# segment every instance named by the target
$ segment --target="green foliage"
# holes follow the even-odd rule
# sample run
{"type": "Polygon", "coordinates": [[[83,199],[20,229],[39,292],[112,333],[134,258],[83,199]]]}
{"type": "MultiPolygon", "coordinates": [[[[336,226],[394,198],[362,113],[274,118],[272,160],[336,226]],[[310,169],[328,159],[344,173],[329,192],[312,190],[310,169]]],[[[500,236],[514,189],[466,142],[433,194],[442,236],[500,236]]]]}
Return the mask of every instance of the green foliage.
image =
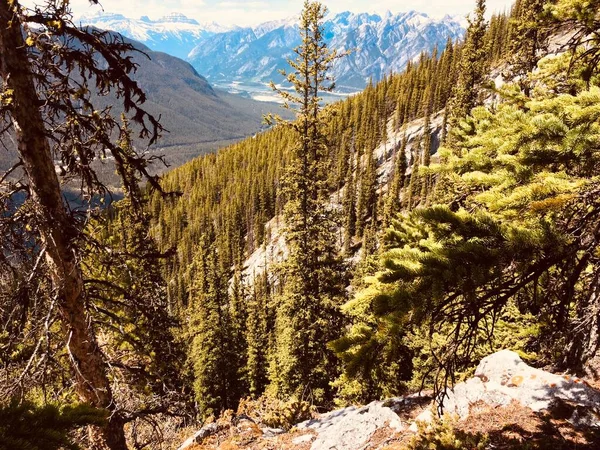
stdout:
{"type": "Polygon", "coordinates": [[[470,434],[456,429],[456,419],[446,415],[440,419],[436,418],[431,424],[418,423],[418,434],[406,445],[407,450],[428,450],[432,449],[441,450],[480,450],[486,449],[489,441],[488,436],[480,434],[470,434]]]}
{"type": "Polygon", "coordinates": [[[203,417],[216,416],[222,411],[236,408],[239,400],[246,392],[243,370],[246,363],[245,357],[246,351],[243,330],[245,326],[245,314],[239,296],[228,296],[229,271],[222,263],[217,252],[210,244],[216,238],[210,229],[199,245],[199,251],[191,269],[194,282],[191,289],[187,315],[189,321],[187,325],[188,340],[190,344],[188,356],[193,371],[194,387],[199,414],[203,417]]]}
{"type": "MultiPolygon", "coordinates": [[[[514,302],[510,301],[503,310],[500,317],[495,324],[492,336],[482,328],[475,337],[475,346],[469,359],[476,363],[490,354],[505,349],[516,351],[526,361],[535,361],[539,356],[538,352],[543,342],[543,337],[539,321],[532,313],[522,313],[514,302]]],[[[412,378],[408,385],[411,390],[419,390],[423,388],[434,388],[439,375],[439,362],[435,356],[443,353],[442,349],[451,343],[451,325],[436,325],[436,331],[430,335],[431,323],[426,323],[420,327],[413,330],[406,337],[407,344],[413,357],[412,362],[413,367],[412,378]]],[[[457,370],[454,374],[456,381],[462,381],[473,376],[475,368],[474,364],[457,370]]],[[[466,359],[466,355],[462,354],[459,356],[466,359]]]]}
{"type": "Polygon", "coordinates": [[[238,416],[244,414],[251,418],[257,423],[263,424],[269,427],[280,428],[288,430],[298,423],[309,419],[313,416],[314,408],[308,401],[301,400],[294,396],[284,401],[267,395],[264,395],[255,400],[244,399],[240,403],[237,412],[238,416]]]}
{"type": "Polygon", "coordinates": [[[327,9],[319,3],[305,1],[300,24],[302,45],[296,49],[297,59],[289,62],[294,72],[286,76],[296,94],[278,90],[283,99],[297,105],[297,122],[286,124],[294,130],[295,144],[292,148],[292,159],[284,180],[284,186],[287,202],[284,208],[285,238],[289,253],[286,260],[279,269],[283,291],[278,301],[275,326],[276,348],[272,358],[270,377],[271,389],[279,396],[301,395],[308,389],[317,403],[331,398],[329,379],[336,369],[335,358],[325,345],[336,336],[342,324],[338,307],[344,297],[343,267],[335,235],[337,220],[329,204],[327,145],[325,134],[325,115],[321,110],[319,92],[331,90],[333,86],[327,84],[327,73],[337,56],[335,52],[330,52],[324,42],[323,20],[327,9]]]}
{"type": "MultiPolygon", "coordinates": [[[[381,244],[382,228],[387,228],[399,212],[431,203],[436,181],[432,136],[429,132],[421,139],[389,144],[389,133],[423,116],[429,129],[432,118],[449,103],[460,75],[464,44],[448,40],[446,48],[422,55],[402,73],[387,76],[378,84],[370,84],[364,92],[321,109],[313,79],[303,80],[303,65],[317,72],[317,85],[327,87],[324,69],[336,56],[313,44],[323,32],[313,25],[301,28],[308,43],[298,54],[288,78],[297,90],[281,93],[291,108],[298,108],[298,118],[294,123],[276,125],[268,131],[218,152],[198,159],[165,175],[163,185],[166,190],[183,192],[182,198],[167,200],[153,194],[149,207],[153,217],[151,231],[162,253],[176,247],[178,256],[165,262],[162,267],[168,290],[169,306],[186,324],[183,339],[189,346],[190,372],[195,372],[197,396],[209,399],[215,412],[223,408],[225,396],[232,399],[227,408],[243,396],[259,397],[265,390],[278,395],[303,394],[306,387],[316,401],[330,400],[333,394],[332,380],[337,379],[335,389],[343,388],[338,364],[326,342],[340,337],[346,322],[339,309],[350,277],[374,272],[381,244]],[[282,226],[290,253],[287,261],[276,269],[270,255],[269,234],[279,232],[282,226]],[[197,262],[208,258],[217,259],[218,289],[198,283],[197,262]],[[390,179],[383,180],[378,170],[381,146],[386,157],[396,151],[395,170],[390,179]],[[345,266],[339,246],[343,244],[343,256],[362,255],[355,268],[345,266]],[[236,349],[231,371],[222,375],[228,363],[227,348],[236,349]],[[236,394],[224,395],[220,383],[227,384],[236,394]],[[253,254],[251,271],[244,268],[244,260],[253,254]],[[215,386],[209,386],[210,373],[219,373],[215,386]],[[420,162],[432,165],[425,175],[419,168],[420,162]],[[330,206],[331,198],[341,204],[340,211],[330,206]],[[210,330],[216,341],[201,337],[210,330]],[[222,317],[218,327],[209,317],[222,317]],[[256,261],[256,255],[264,251],[264,261],[256,261]],[[407,175],[409,162],[412,166],[412,175],[407,175]],[[235,319],[237,309],[244,312],[235,319]],[[200,298],[204,306],[195,306],[200,298]]],[[[355,372],[363,378],[355,392],[342,395],[347,400],[400,393],[404,387],[398,380],[410,380],[412,357],[401,332],[395,339],[384,339],[385,334],[372,333],[376,343],[368,357],[373,363],[370,370],[355,372]],[[385,355],[386,365],[377,365],[377,355],[385,355]]],[[[362,325],[369,329],[379,326],[377,316],[372,312],[362,325]]],[[[494,27],[494,37],[506,42],[507,27],[494,27]]],[[[306,3],[315,18],[320,14],[313,2],[306,3]]],[[[386,324],[382,329],[399,330],[395,324],[386,324]]],[[[502,53],[505,44],[497,44],[496,53],[502,53]]]]}
{"type": "MultiPolygon", "coordinates": [[[[439,151],[441,163],[431,168],[442,179],[434,201],[440,204],[399,215],[388,230],[377,276],[346,307],[357,319],[347,337],[338,342],[338,350],[346,361],[348,374],[357,373],[356,365],[369,367],[377,363],[364,359],[379,343],[399,338],[398,347],[406,346],[425,329],[429,344],[416,345],[432,356],[428,363],[417,357],[414,365],[424,376],[434,371],[435,384],[453,379],[470,366],[488,343],[493,349],[499,344],[518,347],[523,345],[518,334],[507,340],[505,333],[511,333],[511,320],[505,316],[511,305],[518,306],[519,314],[531,314],[537,317],[537,326],[528,315],[519,316],[517,323],[527,321],[533,339],[543,329],[553,330],[555,346],[563,341],[557,336],[570,332],[572,325],[584,319],[576,304],[587,304],[595,294],[593,273],[597,273],[596,244],[590,244],[585,236],[593,235],[598,206],[592,198],[598,188],[600,128],[598,124],[600,91],[597,87],[582,85],[580,92],[556,93],[557,84],[543,85],[550,73],[541,71],[533,99],[506,88],[507,101],[492,109],[474,108],[468,120],[459,122],[452,131],[453,139],[450,146],[439,151]],[[583,275],[589,284],[580,282],[583,275]]],[[[581,344],[576,342],[562,349],[565,357],[581,344]]],[[[385,365],[386,352],[378,352],[379,364],[385,365]]]]}
{"type": "Polygon", "coordinates": [[[485,10],[485,0],[477,0],[476,4],[476,8],[474,13],[475,17],[469,19],[469,23],[460,61],[458,81],[454,92],[454,96],[452,104],[452,115],[455,121],[459,120],[467,116],[473,108],[480,103],[481,87],[488,68],[488,47],[486,44],[486,29],[487,25],[484,18],[485,10]]]}
{"type": "Polygon", "coordinates": [[[20,403],[14,402],[8,405],[0,405],[0,448],[8,450],[39,450],[80,449],[69,434],[76,429],[88,425],[102,425],[106,423],[108,412],[90,407],[86,405],[63,406],[47,405],[38,407],[30,403],[20,403]]]}
{"type": "MultiPolygon", "coordinates": [[[[166,283],[161,272],[161,261],[169,254],[162,255],[150,233],[150,215],[144,208],[139,182],[139,177],[129,164],[123,162],[117,169],[124,184],[125,198],[111,206],[106,215],[91,223],[87,231],[99,244],[89,248],[84,265],[88,296],[93,303],[98,326],[111,344],[105,351],[113,367],[121,372],[116,376],[126,381],[126,387],[136,394],[128,399],[131,408],[133,397],[140,408],[157,407],[178,407],[182,413],[187,409],[180,403],[187,395],[187,380],[182,375],[185,358],[184,347],[176,339],[174,332],[181,324],[171,312],[166,293],[166,283]]],[[[131,133],[127,122],[124,118],[119,144],[126,154],[132,154],[131,133]]]]}
{"type": "Polygon", "coordinates": [[[548,27],[544,22],[543,16],[545,0],[519,0],[514,6],[511,17],[508,51],[509,57],[509,66],[508,75],[518,83],[525,95],[529,95],[531,87],[530,75],[536,66],[540,56],[540,51],[544,50],[546,40],[548,36],[548,27]]]}
{"type": "Polygon", "coordinates": [[[554,4],[551,3],[546,5],[546,9],[555,22],[555,29],[559,29],[566,24],[570,27],[571,37],[569,44],[571,52],[575,53],[575,57],[571,61],[581,63],[585,68],[581,74],[582,80],[589,85],[590,81],[594,75],[598,75],[600,62],[600,36],[598,32],[600,29],[600,22],[598,21],[597,12],[600,8],[600,2],[597,0],[559,0],[554,4]]]}

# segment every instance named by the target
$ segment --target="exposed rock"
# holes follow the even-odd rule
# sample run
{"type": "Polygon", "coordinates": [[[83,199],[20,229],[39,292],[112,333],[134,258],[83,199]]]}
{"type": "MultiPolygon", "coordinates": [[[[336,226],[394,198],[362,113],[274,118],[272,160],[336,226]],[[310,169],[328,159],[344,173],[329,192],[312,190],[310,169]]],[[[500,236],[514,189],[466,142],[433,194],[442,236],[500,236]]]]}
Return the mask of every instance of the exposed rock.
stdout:
{"type": "Polygon", "coordinates": [[[301,444],[310,442],[314,437],[313,435],[303,435],[293,439],[292,442],[295,445],[299,445],[301,444]]]}
{"type": "MultiPolygon", "coordinates": [[[[600,448],[600,413],[600,393],[581,379],[563,375],[556,375],[528,366],[516,353],[505,350],[484,358],[479,365],[473,378],[459,384],[450,392],[444,403],[445,411],[457,414],[462,419],[457,426],[470,433],[494,433],[495,443],[503,442],[505,425],[514,434],[513,425],[521,430],[518,434],[523,438],[551,444],[569,442],[564,448],[600,448]],[[549,438],[548,429],[554,430],[549,438]],[[583,446],[586,442],[593,446],[583,446]]],[[[266,428],[245,415],[235,416],[229,425],[210,424],[204,427],[178,449],[185,450],[198,442],[206,448],[217,448],[230,441],[238,449],[319,450],[358,450],[390,448],[402,448],[403,443],[419,430],[419,422],[426,426],[434,421],[435,410],[432,396],[424,393],[375,402],[363,407],[350,407],[334,411],[297,425],[292,433],[276,428],[266,428]]]]}
{"type": "MultiPolygon", "coordinates": [[[[414,147],[420,140],[424,131],[425,119],[421,118],[412,121],[399,130],[395,130],[391,118],[387,124],[387,140],[379,145],[373,152],[375,158],[377,162],[377,174],[379,181],[379,192],[384,191],[393,175],[396,152],[405,136],[407,140],[406,154],[407,158],[407,174],[411,172],[413,163],[412,158],[414,147]]],[[[266,271],[270,274],[270,281],[275,282],[272,267],[282,262],[287,258],[288,250],[283,232],[285,227],[282,216],[276,216],[265,224],[266,235],[269,236],[265,243],[254,251],[245,261],[243,275],[250,286],[255,278],[266,271]]],[[[432,140],[432,156],[436,153],[439,147],[444,115],[443,110],[431,116],[430,128],[432,140]]],[[[330,195],[331,206],[335,209],[342,208],[341,202],[344,197],[344,186],[330,195]]],[[[361,258],[360,250],[346,261],[355,265],[361,258]]],[[[340,229],[338,235],[343,235],[340,229]]],[[[230,279],[230,286],[234,280],[230,279]]]]}
{"type": "Polygon", "coordinates": [[[312,430],[318,434],[310,450],[359,450],[365,445],[376,431],[384,427],[388,427],[396,431],[402,431],[405,427],[396,414],[389,407],[383,406],[383,402],[375,402],[363,407],[350,407],[332,412],[324,415],[319,418],[304,422],[296,426],[300,430],[312,430]]]}
{"type": "Polygon", "coordinates": [[[415,433],[419,432],[418,431],[418,427],[419,423],[425,424],[429,424],[433,421],[434,417],[433,413],[431,409],[426,409],[420,414],[416,417],[414,421],[409,428],[409,430],[415,433]]]}
{"type": "Polygon", "coordinates": [[[265,437],[272,437],[285,433],[285,430],[278,428],[272,428],[266,427],[261,429],[262,432],[265,437]]]}
{"type": "Polygon", "coordinates": [[[471,406],[481,402],[490,406],[507,406],[514,400],[536,412],[567,406],[571,411],[569,421],[575,425],[586,426],[600,426],[600,416],[597,411],[600,404],[600,393],[592,388],[583,380],[566,375],[557,375],[528,366],[515,352],[504,350],[482,359],[475,373],[475,377],[455,386],[444,402],[444,410],[465,419],[469,415],[471,406]]]}
{"type": "Polygon", "coordinates": [[[187,449],[195,444],[203,442],[202,440],[218,432],[218,427],[216,423],[212,423],[203,427],[197,432],[192,436],[185,441],[177,450],[183,450],[187,449]]]}

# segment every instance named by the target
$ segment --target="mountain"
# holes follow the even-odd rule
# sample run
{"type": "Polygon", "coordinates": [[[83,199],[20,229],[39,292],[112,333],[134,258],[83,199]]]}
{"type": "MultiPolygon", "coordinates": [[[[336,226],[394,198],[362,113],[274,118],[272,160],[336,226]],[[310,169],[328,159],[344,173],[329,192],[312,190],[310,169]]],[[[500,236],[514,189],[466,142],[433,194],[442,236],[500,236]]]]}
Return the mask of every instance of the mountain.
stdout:
{"type": "MultiPolygon", "coordinates": [[[[176,12],[154,21],[146,17],[131,19],[119,14],[100,13],[80,18],[81,23],[115,31],[140,42],[155,51],[161,51],[189,61],[195,69],[212,83],[226,88],[232,92],[251,92],[255,98],[269,98],[269,90],[265,88],[264,83],[283,80],[277,70],[288,67],[287,59],[293,56],[292,49],[300,43],[297,17],[267,22],[253,27],[224,27],[214,23],[200,23],[176,12]]],[[[339,92],[355,92],[364,88],[370,79],[378,82],[385,73],[402,71],[408,62],[417,58],[422,51],[432,51],[435,45],[442,49],[449,38],[456,40],[465,35],[464,19],[450,16],[435,20],[423,13],[411,11],[397,14],[388,13],[384,15],[345,12],[330,16],[324,23],[327,44],[331,47],[340,50],[353,50],[352,54],[340,61],[333,71],[339,92]]]]}
{"type": "Polygon", "coordinates": [[[143,16],[139,19],[132,19],[119,14],[101,12],[93,15],[80,17],[79,21],[84,25],[93,26],[100,29],[112,30],[144,44],[154,51],[161,51],[180,58],[185,59],[190,51],[196,46],[199,41],[216,33],[230,30],[230,28],[213,23],[205,23],[201,24],[195,20],[178,13],[172,13],[157,20],[150,20],[147,16],[143,16]]]}
{"type": "MultiPolygon", "coordinates": [[[[132,43],[139,52],[133,52],[131,55],[138,68],[133,77],[140,85],[148,97],[143,107],[159,119],[166,131],[151,151],[166,156],[167,162],[173,166],[179,165],[201,154],[216,150],[219,147],[252,135],[261,130],[263,115],[278,109],[278,105],[255,101],[214,89],[190,64],[178,58],[165,53],[154,51],[145,45],[125,37],[126,41],[132,43]]],[[[14,162],[16,157],[11,142],[5,142],[9,152],[0,151],[0,171],[9,168],[14,162]]],[[[122,102],[112,95],[95,99],[97,106],[112,106],[117,117],[122,110],[122,102]]],[[[114,170],[110,167],[100,169],[104,178],[110,181],[114,178],[114,170]]],[[[140,146],[146,143],[138,142],[140,146]]]]}
{"type": "MultiPolygon", "coordinates": [[[[360,90],[366,86],[371,78],[377,82],[385,73],[402,71],[410,60],[414,60],[424,51],[432,51],[434,47],[443,48],[449,38],[455,40],[463,37],[464,29],[461,20],[448,16],[438,20],[429,17],[425,14],[413,11],[394,15],[388,11],[387,15],[339,13],[324,22],[326,40],[329,46],[340,51],[351,50],[351,54],[338,63],[333,71],[339,90],[349,92],[360,90]]],[[[203,38],[191,52],[188,59],[192,65],[210,81],[219,85],[242,83],[262,83],[282,80],[279,69],[288,67],[287,59],[293,56],[293,48],[300,44],[298,25],[296,18],[262,24],[253,28],[238,28],[203,38]]]]}

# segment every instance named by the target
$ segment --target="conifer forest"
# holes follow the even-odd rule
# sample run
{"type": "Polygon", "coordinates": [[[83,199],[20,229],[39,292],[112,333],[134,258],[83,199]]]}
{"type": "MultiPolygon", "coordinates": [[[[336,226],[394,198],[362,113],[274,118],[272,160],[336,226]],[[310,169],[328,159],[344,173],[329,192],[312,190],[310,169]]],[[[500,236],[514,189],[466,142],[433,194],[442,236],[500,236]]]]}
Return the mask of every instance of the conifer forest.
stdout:
{"type": "MultiPolygon", "coordinates": [[[[364,91],[325,103],[322,96],[337,89],[330,71],[360,49],[328,47],[327,0],[297,2],[299,45],[282,71],[284,83],[270,83],[283,105],[264,117],[263,130],[177,167],[164,167],[168,159],[152,150],[168,132],[158,114],[146,107],[147,94],[132,55],[144,51],[117,33],[77,23],[69,0],[47,0],[36,6],[17,0],[0,1],[0,450],[94,449],[175,449],[205,425],[243,418],[286,433],[301,422],[336,409],[427,392],[435,411],[443,412],[447,390],[473,376],[483,357],[504,349],[515,351],[529,366],[584,379],[590,389],[600,387],[600,0],[518,0],[507,11],[488,13],[485,0],[475,0],[463,37],[424,50],[403,69],[369,81],[364,91]]],[[[510,440],[499,446],[491,433],[477,438],[441,420],[408,440],[363,449],[600,448],[600,438],[591,432],[586,445],[510,440]]],[[[235,444],[197,444],[185,448],[262,449],[355,448],[243,444],[239,439],[235,444]]]]}

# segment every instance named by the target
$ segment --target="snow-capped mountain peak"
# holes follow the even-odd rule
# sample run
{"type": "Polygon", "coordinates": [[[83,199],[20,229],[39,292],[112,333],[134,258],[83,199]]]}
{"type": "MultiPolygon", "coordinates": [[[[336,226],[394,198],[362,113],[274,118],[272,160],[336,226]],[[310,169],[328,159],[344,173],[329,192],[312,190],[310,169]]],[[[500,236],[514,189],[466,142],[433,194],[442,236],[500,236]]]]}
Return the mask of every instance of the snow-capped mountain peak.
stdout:
{"type": "Polygon", "coordinates": [[[155,22],[158,23],[163,23],[167,22],[176,23],[182,23],[194,25],[200,25],[195,19],[191,19],[180,13],[174,12],[162,17],[155,22]]]}
{"type": "MultiPolygon", "coordinates": [[[[277,70],[287,67],[287,58],[293,57],[292,49],[300,44],[298,15],[278,20],[266,22],[253,27],[225,27],[215,23],[203,23],[179,13],[174,12],[154,21],[145,15],[139,19],[130,19],[118,14],[102,13],[80,19],[82,24],[115,31],[145,44],[153,50],[165,52],[190,61],[197,71],[213,82],[223,85],[234,83],[262,83],[281,80],[277,70]]],[[[335,14],[330,13],[324,21],[325,37],[329,46],[338,50],[355,49],[353,53],[337,64],[333,71],[338,87],[348,91],[363,89],[370,78],[376,81],[391,71],[400,71],[423,51],[431,51],[434,47],[443,48],[448,38],[459,39],[465,32],[465,18],[447,16],[441,19],[436,19],[417,11],[409,11],[396,14],[388,11],[382,16],[374,13],[355,13],[347,11],[335,14]]]]}
{"type": "MultiPolygon", "coordinates": [[[[448,38],[457,39],[463,36],[465,29],[455,18],[434,19],[423,13],[413,11],[396,14],[388,12],[383,16],[377,14],[344,12],[329,15],[323,24],[328,45],[336,50],[357,49],[351,55],[338,62],[332,72],[337,81],[337,87],[347,91],[355,91],[364,88],[371,77],[375,82],[391,71],[399,71],[424,51],[431,51],[434,47],[443,48],[448,38]]],[[[286,59],[293,56],[292,49],[301,43],[296,28],[298,18],[279,21],[271,21],[252,28],[241,29],[217,34],[201,40],[189,56],[190,63],[211,81],[221,85],[263,83],[273,80],[277,82],[281,79],[277,69],[288,68],[286,59]]]]}
{"type": "Polygon", "coordinates": [[[139,19],[132,19],[119,14],[100,12],[95,14],[81,17],[78,21],[83,25],[91,25],[98,28],[116,31],[127,37],[140,41],[155,51],[161,51],[180,58],[185,59],[194,46],[202,39],[214,34],[229,31],[233,27],[225,27],[215,23],[203,24],[178,12],[174,12],[155,20],[151,19],[147,16],[143,16],[139,19]]]}

